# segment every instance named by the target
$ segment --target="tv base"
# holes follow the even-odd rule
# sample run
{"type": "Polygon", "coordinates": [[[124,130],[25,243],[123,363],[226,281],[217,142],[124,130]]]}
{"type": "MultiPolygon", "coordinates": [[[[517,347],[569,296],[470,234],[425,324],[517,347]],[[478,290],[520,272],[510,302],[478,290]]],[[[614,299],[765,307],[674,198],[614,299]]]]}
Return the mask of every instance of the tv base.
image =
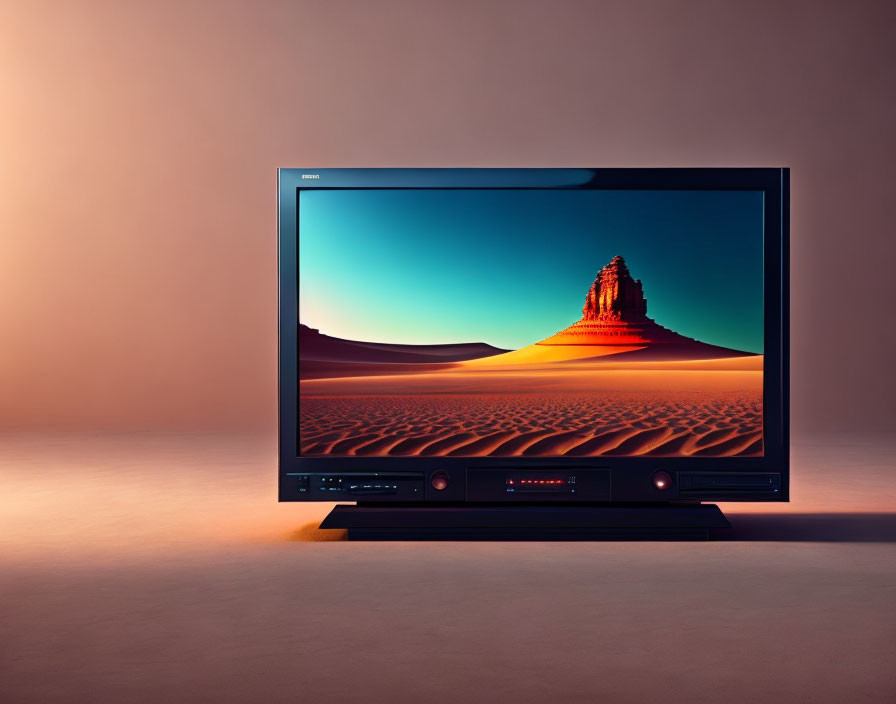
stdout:
{"type": "Polygon", "coordinates": [[[349,540],[530,540],[534,541],[591,540],[708,540],[731,526],[717,505],[709,504],[623,504],[559,505],[554,504],[520,505],[492,504],[486,505],[439,506],[363,504],[337,505],[320,525],[321,529],[347,529],[349,540]]]}

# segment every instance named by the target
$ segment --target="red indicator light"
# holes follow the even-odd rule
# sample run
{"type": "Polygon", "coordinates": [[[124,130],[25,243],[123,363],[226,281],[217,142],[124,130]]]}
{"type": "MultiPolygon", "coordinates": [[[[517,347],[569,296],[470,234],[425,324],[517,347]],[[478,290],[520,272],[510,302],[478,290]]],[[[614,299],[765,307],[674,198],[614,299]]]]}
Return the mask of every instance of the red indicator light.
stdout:
{"type": "Polygon", "coordinates": [[[561,479],[506,479],[505,482],[508,485],[523,485],[527,486],[534,485],[565,485],[569,480],[561,479]]]}

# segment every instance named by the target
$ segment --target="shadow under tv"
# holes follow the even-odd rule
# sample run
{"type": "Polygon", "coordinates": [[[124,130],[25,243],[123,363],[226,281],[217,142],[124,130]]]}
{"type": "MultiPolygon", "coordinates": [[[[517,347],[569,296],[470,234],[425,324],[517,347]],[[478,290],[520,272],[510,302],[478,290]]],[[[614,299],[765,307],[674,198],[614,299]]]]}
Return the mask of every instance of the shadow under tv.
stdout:
{"type": "Polygon", "coordinates": [[[279,500],[336,503],[320,528],[346,530],[350,540],[688,540],[728,535],[729,524],[713,501],[789,501],[789,168],[557,169],[280,169],[279,177],[279,500]]]}

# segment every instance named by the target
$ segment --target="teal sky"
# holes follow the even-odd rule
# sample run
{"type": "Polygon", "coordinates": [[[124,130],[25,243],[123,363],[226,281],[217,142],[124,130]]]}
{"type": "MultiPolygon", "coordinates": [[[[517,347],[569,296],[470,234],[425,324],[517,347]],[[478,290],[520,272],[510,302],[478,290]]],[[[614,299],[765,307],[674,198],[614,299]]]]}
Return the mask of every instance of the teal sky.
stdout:
{"type": "Polygon", "coordinates": [[[299,321],[335,337],[370,341],[425,344],[480,341],[512,350],[545,338],[579,319],[585,295],[598,270],[617,254],[624,257],[633,276],[642,280],[650,317],[670,329],[708,343],[761,353],[763,349],[763,194],[750,191],[468,190],[302,190],[299,203],[299,321]]]}

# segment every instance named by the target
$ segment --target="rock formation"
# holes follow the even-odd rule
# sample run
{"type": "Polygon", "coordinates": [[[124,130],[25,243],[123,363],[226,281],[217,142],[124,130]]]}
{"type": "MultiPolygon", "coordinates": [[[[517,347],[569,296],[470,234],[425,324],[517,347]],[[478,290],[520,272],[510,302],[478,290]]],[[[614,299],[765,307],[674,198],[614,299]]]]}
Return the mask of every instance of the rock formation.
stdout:
{"type": "Polygon", "coordinates": [[[642,281],[633,279],[622,257],[617,255],[604,268],[599,271],[587,295],[583,311],[583,320],[639,322],[646,319],[646,300],[643,295],[642,281]]]}
{"type": "Polygon", "coordinates": [[[582,318],[574,324],[535,344],[542,345],[621,345],[626,346],[659,343],[686,343],[695,341],[659,325],[647,315],[647,302],[644,296],[642,282],[632,277],[622,256],[616,256],[598,272],[586,295],[582,318]]]}

